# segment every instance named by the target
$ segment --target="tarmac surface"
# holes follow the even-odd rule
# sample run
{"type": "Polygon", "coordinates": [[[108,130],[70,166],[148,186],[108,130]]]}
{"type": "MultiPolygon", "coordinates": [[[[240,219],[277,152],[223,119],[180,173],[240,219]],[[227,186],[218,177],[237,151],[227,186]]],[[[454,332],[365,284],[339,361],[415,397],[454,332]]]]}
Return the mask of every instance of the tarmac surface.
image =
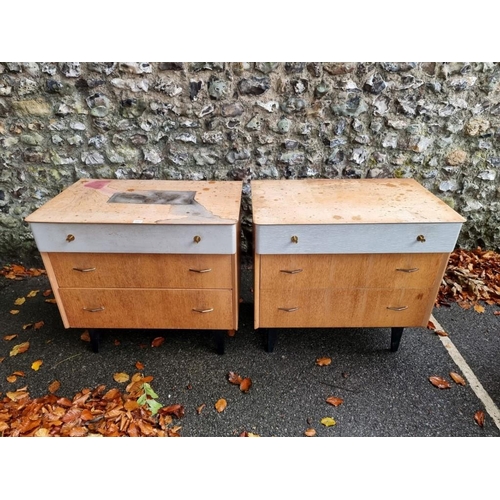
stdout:
{"type": "Polygon", "coordinates": [[[89,343],[80,339],[84,329],[64,329],[56,304],[46,302],[42,292],[51,288],[45,275],[14,281],[0,276],[0,359],[0,396],[27,385],[31,399],[48,394],[48,387],[55,379],[62,383],[57,395],[71,398],[84,388],[94,388],[102,384],[124,390],[126,384],[114,382],[113,374],[123,372],[132,375],[138,371],[134,364],[139,361],[144,365],[143,374],[154,376],[151,385],[163,405],[182,404],[186,413],[178,422],[181,437],[230,437],[248,433],[264,437],[302,437],[307,429],[314,429],[318,437],[498,437],[500,433],[500,316],[494,315],[500,308],[486,305],[483,314],[454,305],[434,309],[433,316],[449,336],[445,338],[426,328],[405,328],[398,352],[390,352],[390,329],[279,329],[274,352],[267,352],[265,332],[253,329],[252,268],[244,266],[242,272],[239,328],[234,337],[225,336],[225,354],[216,354],[214,335],[209,331],[161,330],[103,330],[98,353],[92,352],[89,343]],[[252,380],[252,387],[246,394],[227,380],[230,371],[252,380]],[[441,390],[430,383],[430,376],[441,376],[450,382],[451,388],[441,390]],[[29,350],[16,356],[9,355],[13,345],[30,341],[29,350]],[[465,387],[452,381],[449,372],[457,372],[466,379],[465,387]],[[221,398],[227,399],[227,408],[219,414],[213,405],[221,398]],[[5,378],[19,369],[26,374],[10,384],[5,378]],[[473,417],[479,409],[485,412],[484,426],[480,427],[473,417]],[[325,401],[330,396],[341,398],[343,403],[334,407],[325,401]],[[317,366],[316,360],[322,357],[331,357],[331,365],[317,366]],[[337,424],[327,427],[320,422],[325,417],[332,417],[337,424]],[[163,336],[164,342],[160,347],[151,347],[152,339],[163,336]],[[44,362],[37,372],[30,367],[36,359],[44,362]],[[42,321],[40,329],[22,327],[42,321]],[[459,353],[460,363],[453,358],[451,351],[459,353]],[[22,297],[27,299],[16,307],[15,300],[22,297]],[[4,340],[5,335],[18,335],[12,340],[4,340]],[[40,290],[33,298],[27,295],[33,290],[40,290]],[[201,413],[196,409],[205,404],[201,413]]]}

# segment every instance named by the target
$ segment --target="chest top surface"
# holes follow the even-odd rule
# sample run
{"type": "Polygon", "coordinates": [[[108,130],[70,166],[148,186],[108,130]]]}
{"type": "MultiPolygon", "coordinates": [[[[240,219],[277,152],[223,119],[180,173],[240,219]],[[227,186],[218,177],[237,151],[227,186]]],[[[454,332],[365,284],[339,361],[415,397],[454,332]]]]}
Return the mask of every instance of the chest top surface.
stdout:
{"type": "Polygon", "coordinates": [[[72,223],[101,224],[105,223],[118,224],[218,224],[227,225],[237,223],[239,219],[242,185],[241,181],[179,181],[157,180],[126,180],[82,179],[70,186],[24,219],[29,223],[72,223]]]}
{"type": "Polygon", "coordinates": [[[394,223],[462,223],[466,220],[444,202],[413,179],[306,179],[304,180],[277,180],[251,181],[252,192],[253,222],[258,225],[309,224],[355,224],[394,223]]]}

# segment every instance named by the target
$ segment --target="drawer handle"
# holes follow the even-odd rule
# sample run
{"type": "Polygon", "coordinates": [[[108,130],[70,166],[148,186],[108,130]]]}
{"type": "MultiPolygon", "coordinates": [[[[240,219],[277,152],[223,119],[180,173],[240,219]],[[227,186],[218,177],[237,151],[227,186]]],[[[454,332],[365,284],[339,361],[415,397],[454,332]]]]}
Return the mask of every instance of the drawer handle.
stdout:
{"type": "Polygon", "coordinates": [[[299,310],[299,307],[285,308],[280,307],[280,308],[277,309],[280,310],[287,312],[293,312],[299,310]]]}
{"type": "Polygon", "coordinates": [[[74,267],[73,270],[81,272],[91,272],[96,270],[96,268],[80,268],[74,267]]]}
{"type": "Polygon", "coordinates": [[[419,271],[419,268],[397,268],[396,271],[399,271],[407,273],[411,273],[419,271]]]}
{"type": "Polygon", "coordinates": [[[68,234],[66,238],[67,243],[68,242],[71,242],[75,240],[75,236],[71,234],[68,234]]]}
{"type": "Polygon", "coordinates": [[[288,274],[295,274],[299,273],[303,271],[302,269],[297,269],[293,270],[280,270],[280,272],[288,274]]]}
{"type": "Polygon", "coordinates": [[[214,311],[214,308],[205,309],[201,309],[193,308],[192,311],[200,313],[208,313],[214,311]]]}
{"type": "Polygon", "coordinates": [[[204,273],[211,272],[212,270],[211,268],[203,269],[194,269],[190,268],[189,271],[197,273],[204,273]]]}
{"type": "Polygon", "coordinates": [[[291,242],[294,243],[298,243],[298,236],[295,235],[291,237],[291,242]]]}
{"type": "Polygon", "coordinates": [[[421,242],[425,242],[426,240],[424,235],[418,235],[417,237],[417,241],[421,242]]]}
{"type": "Polygon", "coordinates": [[[105,310],[105,309],[102,305],[101,307],[95,308],[85,308],[84,306],[83,310],[90,312],[100,312],[105,310]]]}
{"type": "Polygon", "coordinates": [[[388,310],[397,311],[402,311],[408,309],[408,306],[392,307],[388,306],[387,308],[388,310]]]}
{"type": "Polygon", "coordinates": [[[194,236],[193,240],[195,243],[199,243],[201,241],[201,237],[199,235],[195,235],[197,236],[194,236]]]}

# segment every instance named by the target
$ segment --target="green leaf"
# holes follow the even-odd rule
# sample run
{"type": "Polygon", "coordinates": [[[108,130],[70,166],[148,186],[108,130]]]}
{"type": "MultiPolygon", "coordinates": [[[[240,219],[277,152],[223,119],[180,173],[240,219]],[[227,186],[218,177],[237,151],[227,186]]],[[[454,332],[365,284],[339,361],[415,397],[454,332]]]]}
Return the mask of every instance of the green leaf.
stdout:
{"type": "Polygon", "coordinates": [[[146,402],[147,398],[147,396],[148,395],[144,394],[140,396],[137,401],[138,405],[142,405],[146,402]]]}
{"type": "Polygon", "coordinates": [[[153,399],[150,399],[146,401],[151,411],[152,415],[154,415],[161,409],[163,405],[162,405],[153,399]]]}
{"type": "Polygon", "coordinates": [[[157,399],[159,396],[156,394],[148,383],[143,383],[143,390],[145,391],[145,395],[146,394],[153,398],[157,399]]]}

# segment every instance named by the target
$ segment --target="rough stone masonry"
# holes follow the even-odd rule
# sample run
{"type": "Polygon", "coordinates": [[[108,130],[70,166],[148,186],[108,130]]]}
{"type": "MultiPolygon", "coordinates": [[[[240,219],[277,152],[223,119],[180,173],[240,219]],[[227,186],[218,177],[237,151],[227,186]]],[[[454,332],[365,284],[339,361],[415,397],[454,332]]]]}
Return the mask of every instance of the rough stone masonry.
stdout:
{"type": "Polygon", "coordinates": [[[460,247],[500,249],[500,189],[497,176],[500,163],[500,63],[372,62],[331,63],[327,62],[5,62],[0,64],[0,253],[2,260],[37,261],[37,249],[24,217],[80,178],[231,180],[243,180],[242,235],[242,254],[251,254],[251,179],[413,177],[467,218],[459,239],[460,247]]]}

